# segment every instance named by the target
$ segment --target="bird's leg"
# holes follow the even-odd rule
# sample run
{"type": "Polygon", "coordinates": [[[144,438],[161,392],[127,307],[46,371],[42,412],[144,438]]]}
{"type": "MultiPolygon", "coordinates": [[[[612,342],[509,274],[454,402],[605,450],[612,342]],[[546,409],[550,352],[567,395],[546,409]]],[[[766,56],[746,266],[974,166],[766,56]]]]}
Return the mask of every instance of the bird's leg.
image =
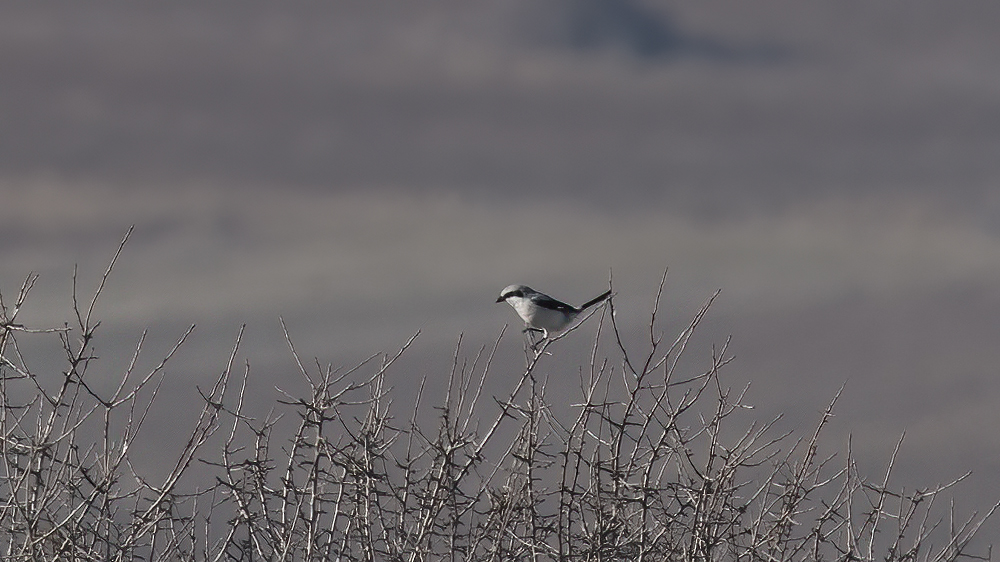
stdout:
{"type": "Polygon", "coordinates": [[[544,341],[545,337],[545,330],[529,326],[526,326],[521,332],[526,333],[532,350],[536,350],[539,344],[544,341]],[[543,334],[542,339],[536,341],[533,334],[536,332],[539,332],[543,334]]]}

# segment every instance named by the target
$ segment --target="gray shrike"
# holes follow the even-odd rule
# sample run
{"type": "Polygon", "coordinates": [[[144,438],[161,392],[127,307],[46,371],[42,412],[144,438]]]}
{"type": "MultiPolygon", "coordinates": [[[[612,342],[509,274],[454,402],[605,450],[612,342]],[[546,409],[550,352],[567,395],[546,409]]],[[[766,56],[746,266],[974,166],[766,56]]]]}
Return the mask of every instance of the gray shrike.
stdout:
{"type": "Polygon", "coordinates": [[[586,309],[605,300],[611,293],[611,289],[577,308],[523,285],[514,284],[504,288],[497,299],[497,303],[504,301],[511,305],[525,323],[526,327],[524,331],[534,330],[543,332],[543,339],[563,331],[570,323],[586,309]]]}

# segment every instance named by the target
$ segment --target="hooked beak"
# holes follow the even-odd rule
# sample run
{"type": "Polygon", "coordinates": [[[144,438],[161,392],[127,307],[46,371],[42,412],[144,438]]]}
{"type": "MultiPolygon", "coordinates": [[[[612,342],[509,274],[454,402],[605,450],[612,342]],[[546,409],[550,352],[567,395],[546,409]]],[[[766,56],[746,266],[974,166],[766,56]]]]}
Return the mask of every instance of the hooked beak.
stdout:
{"type": "Polygon", "coordinates": [[[501,296],[497,298],[495,302],[498,303],[502,302],[505,300],[503,296],[501,296]]]}

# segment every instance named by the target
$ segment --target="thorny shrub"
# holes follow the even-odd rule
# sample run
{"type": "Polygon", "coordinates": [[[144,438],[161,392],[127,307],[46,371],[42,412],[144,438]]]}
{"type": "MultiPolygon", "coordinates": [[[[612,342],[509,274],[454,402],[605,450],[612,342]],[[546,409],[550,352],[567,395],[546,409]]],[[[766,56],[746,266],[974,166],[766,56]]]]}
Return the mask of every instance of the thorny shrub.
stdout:
{"type": "Polygon", "coordinates": [[[851,454],[820,457],[820,441],[836,402],[835,397],[809,435],[776,432],[775,421],[748,421],[745,390],[731,391],[720,373],[730,360],[725,341],[698,372],[685,372],[678,361],[715,297],[673,339],[664,339],[656,323],[662,279],[649,323],[649,338],[640,352],[622,342],[612,302],[591,312],[597,327],[592,354],[581,361],[581,395],[571,400],[548,395],[541,362],[558,360],[548,352],[555,339],[525,346],[525,366],[498,363],[495,354],[505,334],[468,357],[459,343],[451,372],[426,376],[448,376],[447,394],[435,405],[436,423],[419,423],[424,383],[411,413],[394,413],[385,376],[414,339],[393,355],[380,354],[347,371],[303,363],[286,332],[290,352],[310,390],[302,396],[287,394],[276,402],[274,413],[256,420],[244,411],[249,365],[237,366],[242,329],[227,364],[209,389],[200,391],[201,412],[187,424],[191,434],[163,478],[138,474],[130,458],[163,379],[164,366],[192,331],[188,330],[161,362],[147,372],[136,369],[145,334],[112,391],[96,390],[88,377],[99,325],[92,313],[127,239],[127,234],[89,303],[78,301],[74,273],[73,326],[34,329],[17,321],[37,276],[29,275],[11,303],[0,300],[0,547],[7,560],[485,560],[636,561],[951,560],[988,557],[966,551],[972,538],[995,509],[959,520],[937,500],[953,484],[905,492],[888,485],[896,450],[881,481],[862,478],[851,454]],[[65,356],[65,369],[57,376],[32,371],[17,342],[24,337],[59,337],[65,356]],[[498,371],[513,386],[500,397],[486,395],[485,382],[498,371]],[[192,482],[185,478],[195,463],[209,470],[210,478],[192,482]],[[289,433],[277,421],[282,414],[298,421],[289,433]]]}

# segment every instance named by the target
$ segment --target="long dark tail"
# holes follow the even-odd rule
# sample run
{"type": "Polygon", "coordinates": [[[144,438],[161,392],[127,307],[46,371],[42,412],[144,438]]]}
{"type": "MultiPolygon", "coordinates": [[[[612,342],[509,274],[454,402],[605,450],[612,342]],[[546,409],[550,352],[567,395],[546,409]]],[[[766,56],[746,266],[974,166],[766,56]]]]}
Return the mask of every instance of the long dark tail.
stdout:
{"type": "Polygon", "coordinates": [[[608,291],[582,305],[580,308],[581,311],[586,309],[605,300],[612,292],[610,289],[608,291]]]}

